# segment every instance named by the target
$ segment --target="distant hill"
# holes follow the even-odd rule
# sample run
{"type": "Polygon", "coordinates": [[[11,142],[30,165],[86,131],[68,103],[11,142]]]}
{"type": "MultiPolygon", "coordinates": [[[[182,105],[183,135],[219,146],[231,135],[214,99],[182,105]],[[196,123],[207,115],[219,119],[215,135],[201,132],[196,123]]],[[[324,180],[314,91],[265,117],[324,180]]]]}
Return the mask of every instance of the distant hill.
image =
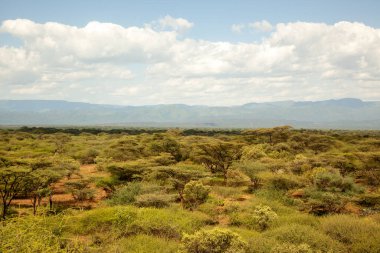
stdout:
{"type": "Polygon", "coordinates": [[[210,106],[191,106],[180,104],[141,106],[127,106],[105,105],[63,101],[59,100],[0,100],[0,125],[36,125],[40,126],[53,125],[103,125],[126,126],[185,127],[212,127],[229,128],[233,127],[242,128],[269,127],[281,125],[290,125],[297,128],[380,129],[380,102],[376,101],[369,102],[351,98],[343,98],[345,99],[318,101],[304,101],[300,102],[288,101],[257,103],[250,103],[239,106],[222,107],[210,106]]]}

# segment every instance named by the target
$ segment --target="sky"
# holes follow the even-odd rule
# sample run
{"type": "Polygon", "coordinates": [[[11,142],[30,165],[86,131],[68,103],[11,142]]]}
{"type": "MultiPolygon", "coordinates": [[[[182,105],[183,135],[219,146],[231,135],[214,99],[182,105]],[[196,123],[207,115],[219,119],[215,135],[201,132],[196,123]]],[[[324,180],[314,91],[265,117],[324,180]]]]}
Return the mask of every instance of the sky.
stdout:
{"type": "Polygon", "coordinates": [[[297,101],[335,99],[351,97],[367,100],[380,100],[380,1],[375,0],[315,1],[305,0],[239,1],[206,1],[142,0],[138,1],[84,0],[80,1],[16,0],[0,0],[0,99],[40,99],[76,101],[103,104],[138,105],[155,104],[224,105],[237,105],[254,102],[293,100],[297,101]]]}

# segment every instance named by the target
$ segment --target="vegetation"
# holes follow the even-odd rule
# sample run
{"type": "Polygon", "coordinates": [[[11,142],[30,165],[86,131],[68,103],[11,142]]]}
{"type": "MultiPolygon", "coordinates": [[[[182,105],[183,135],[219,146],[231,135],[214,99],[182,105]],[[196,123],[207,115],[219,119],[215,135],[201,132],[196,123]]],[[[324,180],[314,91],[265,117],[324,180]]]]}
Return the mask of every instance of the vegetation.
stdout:
{"type": "Polygon", "coordinates": [[[380,252],[380,131],[332,131],[293,129],[286,126],[270,129],[234,130],[216,129],[124,129],[28,128],[0,130],[0,191],[1,203],[0,252],[190,252],[206,253],[229,252],[305,253],[324,252],[380,252]]]}

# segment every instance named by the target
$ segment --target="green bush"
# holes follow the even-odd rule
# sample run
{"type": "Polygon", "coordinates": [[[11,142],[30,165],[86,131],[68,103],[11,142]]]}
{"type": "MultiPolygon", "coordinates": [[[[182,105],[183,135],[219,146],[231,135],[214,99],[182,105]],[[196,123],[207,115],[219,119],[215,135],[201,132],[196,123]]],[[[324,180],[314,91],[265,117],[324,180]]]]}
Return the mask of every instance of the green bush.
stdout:
{"type": "Polygon", "coordinates": [[[150,161],[146,160],[136,160],[138,161],[122,162],[116,162],[109,165],[106,169],[111,175],[117,179],[117,180],[130,182],[131,181],[139,181],[142,179],[143,175],[147,170],[147,168],[151,167],[153,165],[150,161]]]}
{"type": "Polygon", "coordinates": [[[210,187],[204,186],[201,182],[197,181],[192,181],[188,183],[187,183],[184,188],[183,193],[184,206],[187,208],[192,209],[196,208],[196,207],[205,202],[207,198],[210,191],[210,187]]]}
{"type": "Polygon", "coordinates": [[[159,165],[163,165],[165,166],[173,164],[177,163],[176,162],[175,158],[169,153],[161,153],[160,155],[156,156],[153,157],[152,160],[153,161],[159,165]]]}
{"type": "Polygon", "coordinates": [[[313,178],[312,179],[314,184],[317,189],[321,191],[340,192],[346,192],[357,191],[358,189],[355,185],[352,179],[352,178],[347,177],[343,178],[337,171],[328,171],[320,170],[313,174],[313,178]]]}
{"type": "Polygon", "coordinates": [[[215,228],[211,230],[203,230],[199,231],[192,235],[185,234],[182,239],[182,245],[181,252],[188,253],[245,253],[247,249],[247,243],[242,240],[238,234],[225,229],[215,228]]]}
{"type": "Polygon", "coordinates": [[[236,169],[237,168],[245,174],[250,179],[250,183],[248,185],[248,192],[251,193],[258,189],[262,186],[262,180],[258,175],[259,173],[267,170],[267,169],[266,165],[260,162],[246,160],[235,164],[236,169]]]}
{"type": "Polygon", "coordinates": [[[97,156],[95,160],[94,160],[96,164],[96,169],[99,171],[106,171],[107,166],[112,162],[112,158],[107,157],[103,157],[97,156]]]}
{"type": "Polygon", "coordinates": [[[278,218],[277,214],[268,206],[259,205],[252,210],[251,208],[247,209],[247,208],[244,209],[237,207],[235,209],[229,210],[228,214],[230,218],[230,224],[232,225],[239,226],[243,225],[250,229],[254,229],[259,231],[263,231],[270,227],[271,224],[275,222],[278,218]]]}
{"type": "Polygon", "coordinates": [[[319,231],[312,227],[303,225],[293,224],[288,224],[265,232],[265,236],[271,237],[279,241],[284,243],[288,243],[297,245],[302,244],[307,244],[314,250],[319,250],[322,252],[332,252],[336,253],[343,252],[347,252],[345,247],[341,244],[325,234],[319,231]]]}
{"type": "Polygon", "coordinates": [[[107,196],[108,196],[113,193],[116,189],[116,185],[119,184],[119,180],[118,182],[115,178],[109,177],[103,177],[96,180],[96,187],[103,189],[107,194],[107,196]]]}
{"type": "Polygon", "coordinates": [[[95,196],[95,190],[91,188],[90,187],[90,181],[86,180],[79,180],[81,181],[68,182],[64,183],[67,188],[69,193],[71,193],[73,197],[76,201],[91,200],[93,200],[95,196]]]}
{"type": "Polygon", "coordinates": [[[169,206],[171,201],[173,201],[173,196],[161,193],[147,193],[149,194],[145,194],[137,196],[136,199],[135,205],[139,207],[149,207],[162,208],[167,207],[169,206]]]}
{"type": "Polygon", "coordinates": [[[265,230],[269,227],[272,222],[278,218],[277,214],[268,206],[267,206],[260,205],[256,207],[253,213],[252,219],[256,225],[257,225],[260,230],[265,230]]]}
{"type": "Polygon", "coordinates": [[[113,245],[105,245],[103,249],[98,252],[107,252],[130,253],[176,253],[179,247],[178,242],[164,238],[161,238],[149,235],[136,235],[125,238],[123,238],[114,242],[113,245]]]}
{"type": "Polygon", "coordinates": [[[297,245],[285,243],[286,244],[281,244],[274,247],[270,252],[271,253],[313,253],[313,251],[308,244],[301,244],[297,245]]]}
{"type": "Polygon", "coordinates": [[[77,158],[79,158],[80,163],[83,164],[95,164],[96,160],[96,158],[99,154],[99,152],[97,150],[93,149],[89,149],[85,151],[78,154],[77,153],[77,158]]]}
{"type": "Polygon", "coordinates": [[[319,191],[312,190],[308,190],[305,192],[305,196],[307,199],[304,208],[310,213],[317,215],[325,215],[331,213],[339,213],[343,210],[345,205],[348,202],[347,198],[336,193],[319,191]]]}
{"type": "Polygon", "coordinates": [[[77,244],[73,241],[66,238],[64,234],[68,229],[69,221],[65,215],[57,215],[55,216],[29,216],[17,218],[4,222],[0,227],[0,252],[12,252],[16,253],[21,252],[50,252],[55,253],[62,252],[85,252],[84,247],[77,244]]]}
{"type": "Polygon", "coordinates": [[[323,231],[331,237],[340,242],[344,244],[349,246],[351,252],[359,253],[360,252],[380,252],[380,225],[374,222],[369,219],[363,218],[359,218],[354,216],[348,215],[334,215],[322,219],[321,227],[323,231]]]}
{"type": "Polygon", "coordinates": [[[294,176],[290,175],[276,175],[268,179],[268,182],[270,186],[274,189],[279,190],[284,190],[286,191],[292,189],[298,188],[302,186],[302,179],[299,177],[294,176]]]}
{"type": "Polygon", "coordinates": [[[140,208],[132,206],[114,206],[116,207],[99,208],[85,212],[73,217],[73,232],[83,234],[95,233],[97,231],[114,231],[118,234],[124,235],[137,234],[143,234],[152,235],[169,238],[180,238],[183,232],[192,232],[205,225],[208,220],[207,216],[203,214],[195,212],[190,212],[180,209],[172,209],[140,208]]]}
{"type": "Polygon", "coordinates": [[[131,182],[126,185],[118,189],[113,193],[111,197],[107,202],[108,204],[113,205],[122,205],[134,203],[136,199],[136,196],[140,193],[141,189],[141,184],[137,182],[131,182]]]}
{"type": "Polygon", "coordinates": [[[250,179],[250,178],[238,170],[228,170],[227,175],[227,185],[230,186],[236,186],[234,187],[249,185],[250,179]]]}
{"type": "Polygon", "coordinates": [[[260,145],[256,145],[248,146],[244,147],[242,151],[242,155],[241,160],[257,160],[261,158],[266,156],[266,148],[267,150],[269,145],[265,144],[258,144],[260,145]]]}
{"type": "Polygon", "coordinates": [[[241,195],[242,191],[240,188],[234,187],[219,186],[216,186],[212,187],[212,192],[223,198],[236,198],[241,195]]]}
{"type": "Polygon", "coordinates": [[[380,194],[378,193],[368,193],[360,195],[358,200],[356,201],[361,205],[367,207],[376,207],[374,208],[380,207],[380,194]]]}

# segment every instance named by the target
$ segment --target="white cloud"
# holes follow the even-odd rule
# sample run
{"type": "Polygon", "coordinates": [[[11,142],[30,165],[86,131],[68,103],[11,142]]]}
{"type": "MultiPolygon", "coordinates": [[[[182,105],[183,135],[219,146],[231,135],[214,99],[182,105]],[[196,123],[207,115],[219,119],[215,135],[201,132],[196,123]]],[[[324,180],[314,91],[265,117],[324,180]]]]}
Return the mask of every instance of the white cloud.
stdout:
{"type": "Polygon", "coordinates": [[[179,32],[183,32],[192,28],[194,24],[185,19],[181,18],[174,18],[168,15],[163,18],[162,18],[158,21],[161,27],[161,28],[165,29],[167,28],[172,29],[179,32]]]}
{"type": "Polygon", "coordinates": [[[259,21],[248,24],[248,26],[256,30],[264,32],[269,32],[273,30],[273,28],[272,24],[265,20],[261,20],[263,21],[259,21]]]}
{"type": "Polygon", "coordinates": [[[240,104],[252,101],[322,99],[342,97],[356,97],[373,100],[380,98],[380,30],[359,23],[341,22],[332,25],[301,22],[276,24],[270,34],[259,42],[246,43],[216,42],[179,37],[180,30],[192,27],[191,22],[165,17],[165,26],[173,31],[167,31],[146,26],[142,27],[124,27],[109,23],[90,22],[85,27],[76,27],[52,22],[41,24],[28,20],[8,20],[3,22],[0,31],[21,39],[23,43],[21,47],[4,46],[0,47],[0,98],[5,99],[13,98],[62,99],[117,104],[145,104],[168,103],[207,104],[221,105],[240,104]],[[169,25],[172,21],[177,24],[169,25]]]}
{"type": "Polygon", "coordinates": [[[233,24],[231,27],[231,31],[235,32],[236,33],[241,33],[245,26],[244,24],[233,24]]]}

